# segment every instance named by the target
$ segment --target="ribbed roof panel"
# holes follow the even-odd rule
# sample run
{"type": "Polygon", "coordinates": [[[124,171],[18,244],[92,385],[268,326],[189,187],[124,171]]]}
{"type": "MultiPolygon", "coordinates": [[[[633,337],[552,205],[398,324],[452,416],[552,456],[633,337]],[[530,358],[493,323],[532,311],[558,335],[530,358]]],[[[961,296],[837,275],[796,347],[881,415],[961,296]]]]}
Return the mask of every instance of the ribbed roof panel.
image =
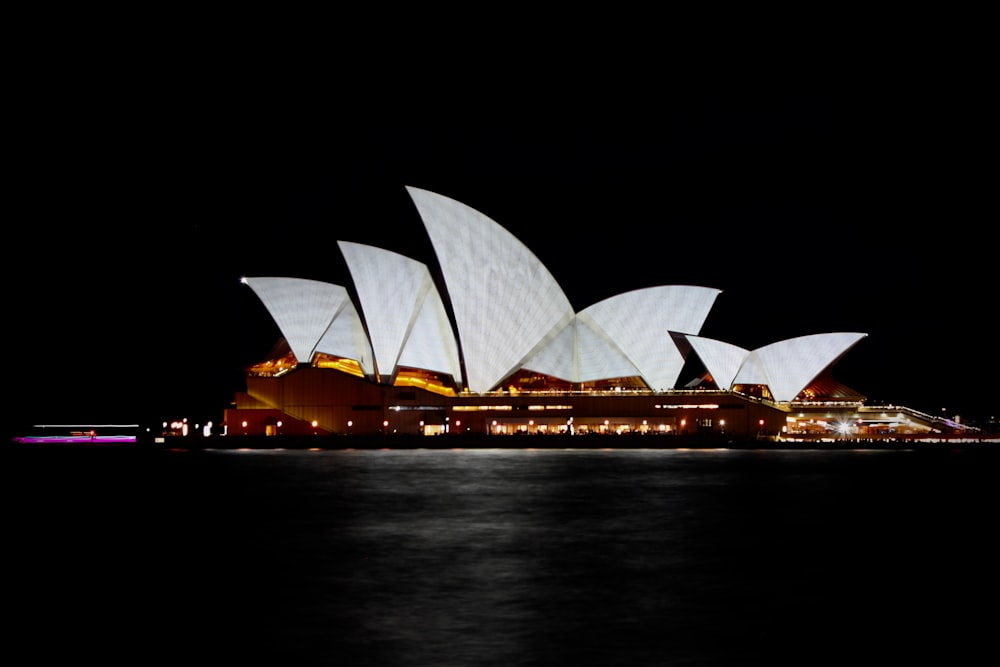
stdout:
{"type": "Polygon", "coordinates": [[[670,337],[670,332],[697,334],[721,290],[713,288],[682,285],[669,285],[640,289],[610,297],[583,310],[579,315],[583,321],[612,340],[639,372],[652,390],[672,389],[684,365],[684,358],[670,337]]]}
{"type": "Polygon", "coordinates": [[[483,214],[460,202],[428,191],[407,186],[408,191],[426,228],[443,273],[455,318],[470,391],[480,393],[491,390],[504,378],[520,368],[524,361],[550,337],[556,336],[573,318],[573,310],[561,288],[535,255],[508,231],[483,214]]]}
{"type": "Polygon", "coordinates": [[[460,382],[461,378],[457,345],[441,299],[426,265],[397,253],[368,245],[339,241],[339,245],[351,273],[371,340],[379,373],[386,378],[394,377],[400,364],[450,374],[460,382]]]}
{"type": "Polygon", "coordinates": [[[256,277],[244,279],[261,301],[277,325],[299,363],[309,364],[317,343],[329,326],[335,315],[349,298],[343,287],[323,282],[289,277],[256,277]]]}
{"type": "Polygon", "coordinates": [[[731,389],[735,378],[750,351],[727,342],[696,336],[688,335],[684,337],[690,344],[707,369],[716,385],[719,389],[727,390],[731,389]]]}
{"type": "Polygon", "coordinates": [[[585,319],[577,318],[577,382],[588,382],[641,375],[639,369],[629,360],[618,346],[603,333],[593,329],[585,319]]]}
{"type": "Polygon", "coordinates": [[[780,341],[753,351],[764,366],[771,394],[777,402],[790,402],[825,369],[834,363],[852,347],[868,334],[849,332],[835,332],[810,335],[780,341]]]}
{"type": "Polygon", "coordinates": [[[429,274],[421,263],[393,252],[372,246],[342,241],[337,241],[350,272],[358,298],[362,316],[366,324],[375,358],[377,372],[383,376],[391,376],[397,364],[402,344],[412,326],[416,313],[415,304],[427,286],[424,281],[429,279],[429,274]]]}
{"type": "Polygon", "coordinates": [[[546,345],[524,363],[524,368],[565,380],[569,382],[576,382],[578,374],[577,370],[575,349],[576,331],[576,319],[564,328],[561,332],[546,345]]]}
{"type": "Polygon", "coordinates": [[[462,380],[458,346],[439,293],[432,284],[423,297],[413,327],[400,354],[399,365],[430,370],[451,375],[455,382],[461,386],[462,380]]]}
{"type": "Polygon", "coordinates": [[[586,382],[639,375],[638,371],[612,342],[576,317],[555,339],[524,364],[525,368],[557,377],[572,382],[586,382]]]}
{"type": "Polygon", "coordinates": [[[768,379],[764,365],[756,351],[751,351],[745,358],[739,370],[733,380],[733,385],[769,385],[768,379]]]}
{"type": "Polygon", "coordinates": [[[341,309],[336,314],[333,321],[316,346],[316,352],[356,360],[360,366],[364,374],[370,377],[375,375],[374,357],[369,340],[365,332],[359,315],[352,301],[346,298],[341,309]]]}

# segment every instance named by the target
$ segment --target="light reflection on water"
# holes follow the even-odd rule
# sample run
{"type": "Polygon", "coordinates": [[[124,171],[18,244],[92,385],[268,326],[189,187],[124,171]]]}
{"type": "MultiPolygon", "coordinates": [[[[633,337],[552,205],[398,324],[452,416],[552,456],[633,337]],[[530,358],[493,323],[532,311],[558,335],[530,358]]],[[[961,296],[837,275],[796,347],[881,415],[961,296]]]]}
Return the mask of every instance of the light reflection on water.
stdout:
{"type": "Polygon", "coordinates": [[[960,453],[925,457],[911,452],[598,450],[391,450],[387,451],[278,451],[175,453],[156,464],[157,475],[129,487],[135,502],[151,511],[149,524],[131,536],[158,544],[152,564],[165,574],[156,587],[160,603],[184,602],[190,631],[222,655],[264,660],[264,664],[411,665],[562,665],[813,664],[829,653],[846,654],[865,644],[868,656],[927,641],[930,618],[953,633],[964,586],[983,591],[979,568],[998,553],[981,528],[988,494],[984,466],[960,453]]]}
{"type": "Polygon", "coordinates": [[[865,619],[873,603],[912,618],[900,599],[920,601],[891,568],[913,559],[927,528],[906,513],[925,513],[919,469],[893,465],[891,453],[708,451],[552,451],[490,450],[287,453],[275,457],[286,470],[284,492],[309,504],[269,513],[253,528],[271,558],[294,570],[295,588],[273,620],[298,640],[284,646],[290,652],[324,645],[393,665],[657,664],[668,655],[672,664],[774,658],[790,642],[828,632],[843,614],[865,619]]]}

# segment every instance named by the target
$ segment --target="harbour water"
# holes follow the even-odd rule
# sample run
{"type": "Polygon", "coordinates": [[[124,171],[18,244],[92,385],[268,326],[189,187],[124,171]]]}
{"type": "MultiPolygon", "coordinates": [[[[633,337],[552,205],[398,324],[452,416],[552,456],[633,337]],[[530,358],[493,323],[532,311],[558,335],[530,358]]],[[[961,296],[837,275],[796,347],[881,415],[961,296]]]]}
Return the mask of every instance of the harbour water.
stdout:
{"type": "Polygon", "coordinates": [[[8,653],[46,664],[93,659],[105,665],[184,660],[224,664],[409,666],[899,664],[918,658],[948,665],[980,664],[984,651],[993,652],[993,605],[997,599],[996,474],[1000,451],[956,448],[933,450],[500,450],[142,450],[135,448],[20,448],[3,450],[8,653]]]}

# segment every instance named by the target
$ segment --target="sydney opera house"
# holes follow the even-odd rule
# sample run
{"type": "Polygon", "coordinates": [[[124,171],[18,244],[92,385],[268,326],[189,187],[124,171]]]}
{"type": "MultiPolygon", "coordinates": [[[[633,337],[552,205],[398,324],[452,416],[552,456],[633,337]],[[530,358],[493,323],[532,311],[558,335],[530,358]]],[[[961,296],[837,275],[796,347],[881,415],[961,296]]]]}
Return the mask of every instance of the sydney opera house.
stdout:
{"type": "Polygon", "coordinates": [[[536,435],[635,434],[670,436],[697,434],[777,438],[856,436],[939,432],[947,426],[931,416],[896,406],[866,406],[866,397],[834,380],[831,368],[867,335],[859,332],[815,333],[750,350],[698,334],[721,291],[707,286],[669,285],[631,290],[576,311],[549,271],[525,245],[491,218],[458,201],[426,190],[406,187],[437,255],[434,267],[378,247],[338,241],[352,284],[340,285],[292,277],[249,277],[243,279],[268,311],[282,335],[269,356],[247,370],[245,391],[237,394],[225,417],[226,435],[536,435]]]}

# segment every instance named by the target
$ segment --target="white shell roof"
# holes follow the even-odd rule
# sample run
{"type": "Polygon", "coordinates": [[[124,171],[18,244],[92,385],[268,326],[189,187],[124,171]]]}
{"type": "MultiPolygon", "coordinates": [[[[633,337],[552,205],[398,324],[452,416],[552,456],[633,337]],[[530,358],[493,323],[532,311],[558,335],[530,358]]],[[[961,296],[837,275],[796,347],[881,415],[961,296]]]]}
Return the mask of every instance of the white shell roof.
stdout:
{"type": "Polygon", "coordinates": [[[751,352],[734,380],[734,384],[767,384],[774,399],[779,402],[790,402],[825,369],[834,363],[868,334],[852,332],[835,332],[810,335],[779,341],[751,352]]]}
{"type": "Polygon", "coordinates": [[[483,214],[455,200],[424,190],[407,186],[408,191],[426,228],[440,265],[451,302],[464,359],[468,390],[477,393],[489,392],[506,377],[520,368],[526,360],[558,335],[574,316],[573,308],[559,285],[534,254],[508,231],[483,214]]]}
{"type": "Polygon", "coordinates": [[[335,316],[333,321],[316,346],[315,352],[340,357],[352,359],[358,362],[364,374],[370,377],[375,375],[374,357],[368,337],[365,333],[361,320],[352,301],[348,298],[335,316]]]}
{"type": "Polygon", "coordinates": [[[682,285],[670,285],[640,289],[610,297],[583,310],[578,316],[582,322],[615,344],[635,367],[651,389],[660,390],[673,388],[684,366],[684,358],[670,336],[671,332],[698,334],[721,289],[682,285]]]}
{"type": "Polygon", "coordinates": [[[752,384],[769,385],[767,372],[760,357],[752,352],[746,356],[738,374],[733,379],[733,385],[739,384],[754,385],[752,384]]]}
{"type": "Polygon", "coordinates": [[[386,378],[394,378],[400,364],[450,374],[460,383],[461,377],[458,349],[443,303],[426,265],[397,253],[368,245],[339,241],[339,246],[348,265],[368,329],[378,373],[386,378]]]}
{"type": "Polygon", "coordinates": [[[525,368],[573,382],[583,382],[620,377],[631,377],[639,374],[638,370],[606,336],[595,331],[577,317],[560,332],[558,336],[524,364],[525,368]]]}
{"type": "Polygon", "coordinates": [[[684,337],[690,344],[707,369],[716,385],[721,389],[728,390],[732,388],[733,381],[751,351],[729,343],[713,339],[689,335],[684,337]]]}
{"type": "MultiPolygon", "coordinates": [[[[315,352],[320,351],[355,359],[364,366],[360,357],[364,357],[367,343],[363,342],[359,350],[357,340],[367,341],[360,321],[346,289],[338,285],[300,278],[259,277],[242,279],[254,292],[267,309],[298,362],[302,364],[310,363],[315,352]],[[331,330],[342,330],[345,334],[343,344],[352,346],[332,351],[325,349],[316,350],[320,340],[328,336],[331,330]],[[333,326],[335,318],[340,320],[337,326],[333,326]]],[[[367,352],[368,364],[371,365],[371,353],[367,352]]]]}

